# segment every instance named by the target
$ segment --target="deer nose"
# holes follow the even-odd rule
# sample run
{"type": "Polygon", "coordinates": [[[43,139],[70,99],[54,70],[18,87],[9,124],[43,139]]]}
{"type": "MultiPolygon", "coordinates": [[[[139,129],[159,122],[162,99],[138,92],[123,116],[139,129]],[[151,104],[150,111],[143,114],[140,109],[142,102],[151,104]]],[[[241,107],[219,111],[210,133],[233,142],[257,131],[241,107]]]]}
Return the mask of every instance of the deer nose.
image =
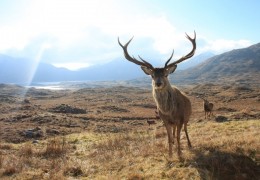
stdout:
{"type": "Polygon", "coordinates": [[[156,86],[159,87],[163,84],[160,82],[156,82],[156,86]]]}

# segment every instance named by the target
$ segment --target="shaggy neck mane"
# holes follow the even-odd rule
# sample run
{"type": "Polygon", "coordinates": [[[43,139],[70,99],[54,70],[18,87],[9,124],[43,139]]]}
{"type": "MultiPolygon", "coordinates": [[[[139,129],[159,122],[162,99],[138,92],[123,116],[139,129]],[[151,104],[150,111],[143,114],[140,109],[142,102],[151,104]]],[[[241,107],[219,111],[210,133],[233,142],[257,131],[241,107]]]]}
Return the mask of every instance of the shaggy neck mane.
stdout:
{"type": "Polygon", "coordinates": [[[153,87],[153,96],[156,103],[157,107],[160,111],[162,113],[166,115],[168,115],[172,113],[174,109],[174,100],[175,98],[173,96],[174,93],[172,93],[173,90],[170,84],[168,82],[167,85],[162,89],[155,89],[157,88],[153,87]]]}

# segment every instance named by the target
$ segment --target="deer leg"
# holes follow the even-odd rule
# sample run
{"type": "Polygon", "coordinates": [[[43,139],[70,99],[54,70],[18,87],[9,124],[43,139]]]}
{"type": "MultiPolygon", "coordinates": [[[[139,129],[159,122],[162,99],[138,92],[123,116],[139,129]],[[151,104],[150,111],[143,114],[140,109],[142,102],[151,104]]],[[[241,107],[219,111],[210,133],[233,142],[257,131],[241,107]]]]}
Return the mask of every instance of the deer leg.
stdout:
{"type": "Polygon", "coordinates": [[[165,126],[167,131],[168,138],[169,150],[169,157],[173,157],[172,156],[173,142],[172,144],[173,140],[172,126],[171,125],[167,123],[165,126]]]}
{"type": "Polygon", "coordinates": [[[180,137],[181,129],[183,124],[181,123],[177,125],[177,139],[178,153],[179,157],[181,155],[180,142],[180,137]]]}
{"type": "Polygon", "coordinates": [[[206,118],[207,112],[205,110],[205,120],[206,118]]]}
{"type": "Polygon", "coordinates": [[[188,133],[187,128],[187,123],[184,124],[184,129],[188,143],[189,148],[193,147],[191,146],[191,142],[190,142],[188,133]]]}
{"type": "Polygon", "coordinates": [[[173,137],[172,142],[174,145],[175,138],[176,124],[173,124],[173,137]]]}

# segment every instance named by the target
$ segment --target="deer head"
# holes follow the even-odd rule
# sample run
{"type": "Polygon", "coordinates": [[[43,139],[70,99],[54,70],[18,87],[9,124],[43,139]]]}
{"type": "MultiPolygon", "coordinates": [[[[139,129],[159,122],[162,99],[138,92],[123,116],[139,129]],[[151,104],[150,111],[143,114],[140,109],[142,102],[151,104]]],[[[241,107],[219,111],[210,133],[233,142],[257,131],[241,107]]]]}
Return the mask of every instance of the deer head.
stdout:
{"type": "Polygon", "coordinates": [[[209,103],[210,102],[206,99],[204,98],[200,98],[203,100],[204,104],[208,105],[209,103]]]}
{"type": "Polygon", "coordinates": [[[153,87],[155,87],[157,89],[162,89],[167,85],[168,79],[168,75],[174,72],[177,67],[177,64],[185,60],[190,58],[194,55],[196,48],[196,34],[194,30],[194,38],[192,39],[191,37],[186,34],[187,39],[192,42],[193,48],[188,54],[173,62],[169,64],[167,63],[169,63],[173,56],[174,50],[172,53],[170,57],[166,62],[164,67],[162,68],[155,68],[149,63],[140,57],[141,61],[136,59],[128,54],[127,48],[133,38],[132,38],[124,45],[121,44],[118,37],[118,42],[119,44],[122,48],[123,49],[125,58],[131,62],[132,62],[140,66],[141,66],[141,68],[147,75],[151,75],[151,76],[153,80],[153,87]]]}

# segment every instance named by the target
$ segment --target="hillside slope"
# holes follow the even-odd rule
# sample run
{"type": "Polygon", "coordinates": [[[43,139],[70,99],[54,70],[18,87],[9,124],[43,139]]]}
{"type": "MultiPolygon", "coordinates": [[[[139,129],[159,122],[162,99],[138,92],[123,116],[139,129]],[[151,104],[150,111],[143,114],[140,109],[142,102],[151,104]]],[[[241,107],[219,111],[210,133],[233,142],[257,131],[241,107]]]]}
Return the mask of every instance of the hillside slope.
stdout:
{"type": "Polygon", "coordinates": [[[260,78],[260,43],[259,43],[246,48],[233,50],[213,57],[202,63],[196,66],[197,67],[190,68],[184,71],[178,71],[172,75],[172,80],[175,82],[212,82],[216,83],[221,82],[230,82],[255,83],[259,84],[260,78]]]}

